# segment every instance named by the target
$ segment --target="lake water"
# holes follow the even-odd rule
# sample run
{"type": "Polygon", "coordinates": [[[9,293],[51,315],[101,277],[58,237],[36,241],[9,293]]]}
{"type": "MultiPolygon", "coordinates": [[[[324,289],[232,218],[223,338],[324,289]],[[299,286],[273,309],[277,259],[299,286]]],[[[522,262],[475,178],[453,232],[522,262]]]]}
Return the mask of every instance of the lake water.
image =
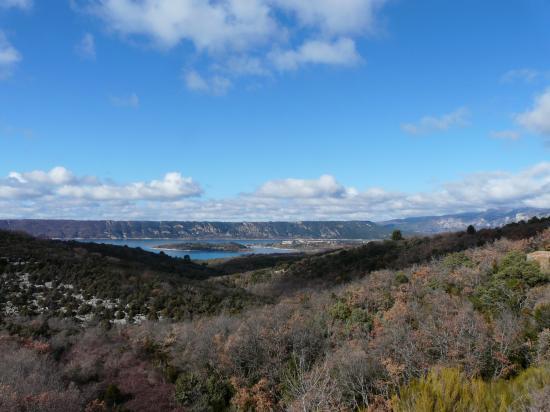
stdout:
{"type": "Polygon", "coordinates": [[[189,240],[167,239],[119,239],[115,240],[111,239],[78,239],[79,241],[86,242],[100,243],[132,247],[136,248],[138,247],[151,252],[159,253],[162,251],[154,248],[162,244],[183,242],[186,243],[214,243],[221,244],[234,242],[249,246],[253,250],[242,252],[206,251],[189,251],[167,250],[161,250],[166,254],[173,257],[183,258],[185,255],[189,255],[192,260],[200,260],[237,257],[254,253],[256,254],[290,253],[296,250],[279,249],[266,246],[271,243],[277,242],[277,240],[189,240]]]}

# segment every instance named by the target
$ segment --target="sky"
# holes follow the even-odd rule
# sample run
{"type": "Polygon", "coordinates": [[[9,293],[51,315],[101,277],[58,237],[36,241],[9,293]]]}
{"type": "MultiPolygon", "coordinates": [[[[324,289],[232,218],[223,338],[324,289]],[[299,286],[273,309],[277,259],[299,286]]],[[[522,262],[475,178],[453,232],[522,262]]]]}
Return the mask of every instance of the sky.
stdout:
{"type": "Polygon", "coordinates": [[[550,208],[550,2],[543,0],[177,0],[0,0],[0,218],[39,218],[252,221],[277,220],[375,220],[501,208],[529,207],[550,208]]]}

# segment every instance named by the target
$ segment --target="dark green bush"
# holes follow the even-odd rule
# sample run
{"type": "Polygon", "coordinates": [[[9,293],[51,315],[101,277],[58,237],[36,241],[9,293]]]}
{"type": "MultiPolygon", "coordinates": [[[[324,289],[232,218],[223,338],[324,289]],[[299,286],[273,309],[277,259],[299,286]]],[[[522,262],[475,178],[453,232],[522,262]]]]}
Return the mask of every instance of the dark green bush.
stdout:
{"type": "Polygon", "coordinates": [[[402,272],[398,272],[395,277],[395,281],[399,284],[409,283],[409,278],[402,272]]]}
{"type": "Polygon", "coordinates": [[[534,312],[534,317],[537,323],[538,330],[541,330],[550,328],[550,303],[546,302],[548,303],[543,303],[536,306],[534,312]]]}
{"type": "Polygon", "coordinates": [[[206,374],[199,374],[192,372],[188,372],[180,375],[177,379],[175,385],[175,398],[178,403],[194,411],[210,411],[215,412],[228,410],[234,390],[229,381],[223,378],[215,371],[209,368],[206,374]]]}
{"type": "Polygon", "coordinates": [[[548,277],[541,272],[537,263],[526,261],[526,255],[516,251],[509,253],[494,267],[493,272],[489,280],[476,288],[473,298],[473,302],[477,309],[494,314],[508,308],[517,313],[521,310],[522,305],[526,297],[527,288],[548,282],[548,277]]]}
{"type": "Polygon", "coordinates": [[[531,287],[544,282],[548,281],[548,277],[541,272],[539,265],[535,262],[528,262],[524,253],[514,251],[507,254],[498,265],[498,269],[494,276],[495,279],[510,280],[516,280],[522,284],[526,284],[531,287]]]}
{"type": "Polygon", "coordinates": [[[457,253],[452,253],[446,256],[443,260],[443,266],[450,270],[455,270],[461,267],[466,267],[470,268],[474,267],[474,264],[470,258],[463,252],[455,252],[457,253]]]}
{"type": "Polygon", "coordinates": [[[113,384],[110,384],[106,389],[103,395],[103,399],[107,405],[112,406],[120,405],[120,404],[124,402],[125,399],[123,395],[117,385],[113,384]]]}
{"type": "Polygon", "coordinates": [[[351,309],[346,302],[342,301],[338,301],[329,309],[329,313],[332,318],[336,320],[340,320],[343,321],[347,320],[350,316],[352,311],[351,310],[351,309]]]}
{"type": "Polygon", "coordinates": [[[392,233],[391,239],[394,241],[398,241],[403,240],[402,232],[399,230],[394,230],[392,233]]]}

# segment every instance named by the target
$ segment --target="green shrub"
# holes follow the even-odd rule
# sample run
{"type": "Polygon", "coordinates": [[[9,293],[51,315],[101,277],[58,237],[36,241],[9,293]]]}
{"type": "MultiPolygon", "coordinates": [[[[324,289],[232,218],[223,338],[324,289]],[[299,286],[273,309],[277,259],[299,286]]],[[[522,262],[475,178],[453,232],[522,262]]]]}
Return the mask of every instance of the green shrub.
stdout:
{"type": "Polygon", "coordinates": [[[329,309],[329,314],[333,319],[338,320],[344,321],[348,319],[350,317],[351,313],[351,309],[347,303],[341,300],[337,302],[329,309]]]}
{"type": "Polygon", "coordinates": [[[200,396],[201,392],[200,381],[197,375],[191,372],[180,375],[177,379],[175,386],[175,397],[177,402],[182,405],[190,405],[200,396]]]}
{"type": "Polygon", "coordinates": [[[444,258],[442,263],[444,267],[450,270],[455,270],[461,267],[466,267],[470,268],[474,267],[474,263],[465,253],[461,252],[453,253],[448,255],[444,258]]]}
{"type": "Polygon", "coordinates": [[[124,397],[121,392],[119,388],[114,384],[110,384],[106,389],[103,395],[103,399],[107,405],[111,406],[115,406],[120,404],[124,402],[124,397]]]}
{"type": "Polygon", "coordinates": [[[261,283],[269,281],[272,278],[271,271],[268,269],[264,270],[261,270],[255,271],[251,274],[250,279],[250,283],[254,284],[261,283]]]}
{"type": "Polygon", "coordinates": [[[391,237],[393,241],[398,241],[403,240],[402,232],[399,230],[394,230],[391,237]]]}
{"type": "Polygon", "coordinates": [[[494,279],[512,280],[516,280],[521,283],[524,283],[531,287],[549,280],[547,276],[542,273],[539,266],[536,262],[528,262],[525,254],[515,251],[507,254],[498,265],[498,270],[494,275],[494,279]]]}
{"type": "Polygon", "coordinates": [[[474,304],[477,309],[494,314],[499,312],[505,308],[509,308],[517,313],[520,311],[528,288],[547,282],[549,278],[541,272],[537,263],[527,261],[525,254],[515,251],[509,253],[502,259],[500,263],[494,265],[493,273],[488,281],[477,287],[472,298],[474,304]]]}
{"type": "Polygon", "coordinates": [[[406,386],[401,388],[398,395],[394,396],[392,400],[393,409],[397,412],[433,412],[506,411],[524,411],[529,405],[533,394],[550,384],[550,370],[548,366],[537,368],[529,368],[516,377],[510,380],[484,381],[480,379],[468,379],[459,369],[453,368],[432,369],[427,376],[411,382],[406,386]]]}
{"type": "Polygon", "coordinates": [[[537,323],[539,330],[550,328],[550,303],[543,303],[536,306],[534,312],[534,317],[537,323]]]}
{"type": "Polygon", "coordinates": [[[398,272],[395,277],[395,281],[399,284],[409,283],[409,278],[402,272],[398,272]]]}
{"type": "Polygon", "coordinates": [[[352,306],[343,300],[339,300],[329,308],[329,315],[333,320],[342,322],[345,328],[344,330],[349,333],[352,329],[359,328],[364,331],[369,332],[372,328],[373,320],[366,309],[360,307],[352,306]]]}
{"type": "Polygon", "coordinates": [[[173,366],[168,364],[164,367],[163,372],[164,375],[167,380],[171,383],[175,383],[178,377],[178,369],[173,366]]]}
{"type": "Polygon", "coordinates": [[[475,308],[493,314],[497,314],[507,307],[517,313],[519,312],[525,296],[523,291],[518,287],[517,282],[513,281],[506,282],[499,280],[493,280],[487,284],[477,287],[472,298],[475,308]]]}
{"type": "Polygon", "coordinates": [[[189,408],[190,410],[199,411],[224,411],[229,409],[230,403],[234,390],[229,381],[223,378],[217,373],[209,368],[206,374],[202,375],[192,372],[188,372],[180,375],[177,379],[175,385],[175,398],[178,403],[189,408]]]}

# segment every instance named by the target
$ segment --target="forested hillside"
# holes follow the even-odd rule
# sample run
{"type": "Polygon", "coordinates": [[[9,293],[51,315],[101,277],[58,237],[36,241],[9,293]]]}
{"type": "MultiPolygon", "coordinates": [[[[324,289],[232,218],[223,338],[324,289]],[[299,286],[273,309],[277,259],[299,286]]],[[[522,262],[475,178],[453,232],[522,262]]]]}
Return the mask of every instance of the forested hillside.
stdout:
{"type": "Polygon", "coordinates": [[[0,351],[0,411],[359,411],[545,411],[550,409],[550,277],[547,261],[550,250],[550,219],[534,219],[493,230],[474,230],[421,238],[403,238],[370,243],[362,247],[304,257],[298,255],[244,258],[208,266],[122,247],[48,241],[6,232],[0,233],[0,248],[2,280],[0,351]]]}
{"type": "Polygon", "coordinates": [[[24,234],[0,231],[0,270],[3,274],[1,304],[10,301],[11,308],[21,314],[71,317],[76,315],[87,319],[93,317],[107,321],[114,318],[131,320],[145,318],[156,319],[160,316],[176,319],[190,318],[198,314],[217,313],[222,309],[236,310],[247,305],[253,297],[242,290],[226,286],[222,282],[210,283],[204,282],[209,278],[223,275],[225,273],[184,259],[174,259],[162,253],[158,254],[132,248],[103,244],[57,241],[37,239],[24,234]]]}

